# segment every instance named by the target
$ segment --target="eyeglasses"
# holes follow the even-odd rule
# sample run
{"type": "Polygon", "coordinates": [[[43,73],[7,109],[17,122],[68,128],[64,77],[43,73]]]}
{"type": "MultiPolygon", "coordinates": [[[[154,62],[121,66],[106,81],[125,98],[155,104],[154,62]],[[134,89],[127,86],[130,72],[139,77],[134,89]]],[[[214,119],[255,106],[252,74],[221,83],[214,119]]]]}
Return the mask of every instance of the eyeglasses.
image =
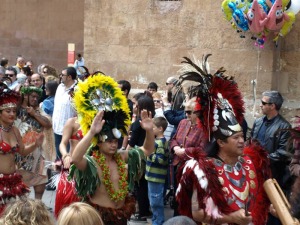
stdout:
{"type": "Polygon", "coordinates": [[[161,100],[153,100],[154,103],[161,103],[161,100]]]}
{"type": "Polygon", "coordinates": [[[269,105],[274,103],[263,102],[265,101],[261,100],[261,104],[263,105],[267,105],[268,104],[269,105]]]}
{"type": "Polygon", "coordinates": [[[10,77],[12,77],[16,75],[14,74],[5,74],[5,76],[10,77]]]}
{"type": "Polygon", "coordinates": [[[192,111],[190,110],[188,110],[184,112],[187,114],[190,115],[192,114],[192,111]]]}
{"type": "Polygon", "coordinates": [[[69,76],[66,74],[62,74],[62,73],[58,76],[69,76]]]}

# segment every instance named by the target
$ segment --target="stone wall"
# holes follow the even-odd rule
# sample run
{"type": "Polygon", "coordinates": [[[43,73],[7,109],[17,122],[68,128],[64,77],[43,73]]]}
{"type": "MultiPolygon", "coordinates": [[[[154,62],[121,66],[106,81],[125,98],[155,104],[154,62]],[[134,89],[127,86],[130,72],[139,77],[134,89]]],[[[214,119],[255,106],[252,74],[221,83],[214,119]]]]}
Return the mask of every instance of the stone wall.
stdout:
{"type": "Polygon", "coordinates": [[[85,9],[84,33],[85,37],[84,47],[89,69],[99,70],[118,79],[128,79],[135,88],[145,88],[149,82],[156,81],[161,89],[165,88],[165,81],[168,76],[176,74],[183,56],[202,58],[203,54],[211,53],[210,62],[212,72],[222,66],[226,68],[229,75],[234,75],[244,95],[248,110],[247,116],[252,124],[253,116],[258,116],[260,99],[262,91],[270,89],[277,89],[281,91],[285,98],[289,100],[284,106],[283,113],[290,117],[294,115],[299,107],[300,89],[296,86],[300,85],[299,42],[300,18],[298,14],[296,23],[293,29],[287,37],[279,42],[277,48],[269,37],[263,50],[255,46],[248,32],[243,40],[232,28],[230,24],[223,17],[221,9],[221,0],[214,1],[208,0],[186,0],[171,2],[169,6],[165,6],[163,2],[155,0],[125,0],[121,1],[97,0],[85,0],[85,9]],[[257,106],[253,105],[255,98],[257,106]],[[256,83],[255,89],[253,83],[256,83]]]}
{"type": "Polygon", "coordinates": [[[0,5],[0,19],[1,23],[0,30],[0,58],[5,57],[9,59],[9,64],[15,65],[17,55],[25,56],[25,60],[33,60],[35,68],[42,63],[47,63],[55,67],[58,71],[67,66],[67,43],[76,43],[76,51],[83,52],[83,31],[84,9],[84,0],[53,0],[49,1],[39,0],[1,0],[0,5]]]}

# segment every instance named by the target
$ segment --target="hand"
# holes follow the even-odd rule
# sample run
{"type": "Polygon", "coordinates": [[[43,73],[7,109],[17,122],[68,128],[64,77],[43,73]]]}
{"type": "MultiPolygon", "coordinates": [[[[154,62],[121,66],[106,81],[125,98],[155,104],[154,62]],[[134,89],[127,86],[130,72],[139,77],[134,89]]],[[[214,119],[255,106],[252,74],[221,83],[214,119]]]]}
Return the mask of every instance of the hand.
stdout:
{"type": "Polygon", "coordinates": [[[177,156],[181,157],[184,156],[185,152],[185,149],[178,146],[175,146],[174,148],[174,152],[177,156]]]}
{"type": "Polygon", "coordinates": [[[39,147],[43,144],[44,138],[44,134],[43,133],[39,133],[37,136],[35,143],[36,146],[39,147]]]}
{"type": "Polygon", "coordinates": [[[244,209],[240,209],[240,210],[230,213],[229,216],[232,217],[232,222],[240,225],[247,225],[251,223],[252,222],[252,218],[251,214],[250,216],[245,216],[245,211],[244,209]]]}
{"type": "Polygon", "coordinates": [[[69,169],[70,165],[71,165],[72,159],[70,155],[68,154],[64,156],[63,159],[63,166],[65,169],[69,169]]]}
{"type": "Polygon", "coordinates": [[[142,120],[140,122],[141,127],[145,130],[147,131],[148,130],[153,130],[153,122],[151,112],[149,112],[146,110],[142,110],[141,114],[141,118],[142,120]]]}
{"type": "Polygon", "coordinates": [[[26,107],[26,110],[29,115],[32,116],[36,113],[33,107],[29,106],[30,107],[26,107]]]}
{"type": "Polygon", "coordinates": [[[274,215],[273,216],[278,218],[278,215],[275,208],[274,208],[273,204],[271,204],[269,210],[270,214],[274,215]]]}
{"type": "Polygon", "coordinates": [[[98,134],[102,129],[103,126],[105,122],[105,120],[103,120],[104,112],[105,111],[99,111],[94,118],[94,119],[91,125],[90,132],[94,135],[98,134]]]}

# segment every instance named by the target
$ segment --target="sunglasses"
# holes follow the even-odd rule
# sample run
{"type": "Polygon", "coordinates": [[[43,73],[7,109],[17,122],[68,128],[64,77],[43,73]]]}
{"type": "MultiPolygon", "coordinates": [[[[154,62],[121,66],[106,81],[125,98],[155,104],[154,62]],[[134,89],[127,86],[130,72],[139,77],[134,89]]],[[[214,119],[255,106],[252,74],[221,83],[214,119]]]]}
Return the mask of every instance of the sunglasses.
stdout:
{"type": "Polygon", "coordinates": [[[192,111],[190,110],[188,110],[184,112],[187,114],[190,115],[192,114],[192,111]]]}
{"type": "Polygon", "coordinates": [[[162,101],[158,100],[153,100],[154,103],[160,103],[162,101]]]}
{"type": "Polygon", "coordinates": [[[268,104],[269,105],[274,103],[263,102],[265,101],[261,100],[261,104],[263,105],[267,105],[268,104]]]}
{"type": "Polygon", "coordinates": [[[13,74],[5,74],[5,76],[10,77],[16,76],[13,74]]]}

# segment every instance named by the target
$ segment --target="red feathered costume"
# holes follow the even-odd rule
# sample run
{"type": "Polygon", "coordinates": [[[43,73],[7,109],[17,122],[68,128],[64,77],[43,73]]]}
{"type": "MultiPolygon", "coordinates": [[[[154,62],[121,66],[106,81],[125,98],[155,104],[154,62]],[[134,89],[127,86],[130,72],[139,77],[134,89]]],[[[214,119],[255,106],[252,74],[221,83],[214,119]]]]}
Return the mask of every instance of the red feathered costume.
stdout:
{"type": "Polygon", "coordinates": [[[269,201],[263,188],[264,181],[270,177],[270,170],[266,152],[257,143],[253,143],[245,148],[243,157],[241,156],[235,166],[231,167],[218,159],[212,158],[208,158],[195,152],[193,159],[188,160],[182,167],[178,176],[180,178],[178,188],[176,194],[176,198],[179,204],[179,210],[180,214],[188,216],[192,218],[191,203],[192,194],[195,190],[197,197],[199,209],[203,209],[207,215],[212,216],[214,219],[221,218],[223,214],[228,214],[239,209],[247,207],[253,218],[253,225],[263,225],[266,221],[269,208],[269,201]]]}
{"type": "MultiPolygon", "coordinates": [[[[235,165],[229,165],[222,161],[218,156],[216,148],[216,154],[211,154],[212,158],[207,156],[199,150],[192,152],[189,156],[190,159],[183,164],[179,170],[177,176],[179,186],[176,191],[176,199],[179,205],[178,210],[181,215],[185,215],[192,218],[192,210],[201,210],[211,219],[210,224],[216,224],[217,219],[243,208],[252,215],[252,221],[254,225],[265,225],[270,204],[263,187],[264,181],[270,177],[270,170],[267,154],[258,143],[253,143],[244,149],[244,154],[238,157],[235,165]],[[192,208],[192,197],[193,199],[193,209],[192,208]]],[[[244,102],[241,94],[237,86],[232,77],[227,77],[222,74],[226,71],[222,68],[220,69],[212,76],[207,69],[207,54],[204,58],[202,65],[197,65],[188,58],[185,57],[184,74],[180,76],[179,84],[189,81],[199,82],[199,85],[192,89],[193,93],[197,95],[197,101],[195,109],[198,113],[200,127],[204,128],[208,138],[213,137],[217,140],[224,140],[237,133],[242,131],[241,125],[244,118],[244,102]]]]}

